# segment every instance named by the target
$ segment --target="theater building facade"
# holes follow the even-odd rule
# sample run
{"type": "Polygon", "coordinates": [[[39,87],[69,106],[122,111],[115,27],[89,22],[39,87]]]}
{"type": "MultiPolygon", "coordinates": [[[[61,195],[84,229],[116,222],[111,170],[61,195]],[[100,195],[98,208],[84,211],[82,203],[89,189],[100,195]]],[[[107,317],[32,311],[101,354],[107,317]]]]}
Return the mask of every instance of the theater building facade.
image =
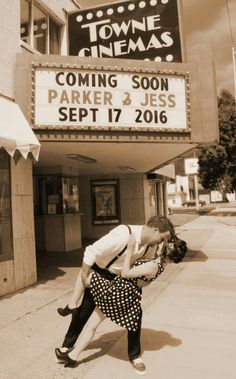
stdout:
{"type": "MultiPolygon", "coordinates": [[[[3,253],[5,245],[1,242],[0,263],[1,296],[37,282],[36,253],[67,253],[80,248],[86,240],[97,239],[118,224],[143,224],[152,214],[167,214],[165,176],[152,173],[203,142],[212,142],[218,138],[217,106],[213,63],[211,53],[202,46],[196,46],[183,53],[183,42],[180,34],[168,30],[168,16],[175,13],[179,24],[179,5],[177,1],[129,1],[86,10],[79,9],[79,1],[64,0],[58,1],[16,1],[6,2],[2,17],[6,40],[1,42],[1,48],[9,54],[1,70],[0,92],[2,97],[14,100],[41,146],[38,159],[11,158],[4,145],[1,150],[8,175],[8,198],[10,213],[9,243],[12,247],[7,254],[3,253]],[[164,46],[167,50],[161,57],[160,52],[164,46]],[[117,13],[122,21],[130,18],[125,24],[117,18],[117,13]],[[149,59],[140,57],[145,51],[149,59]],[[158,51],[158,56],[152,57],[153,51],[158,51]],[[114,41],[114,35],[120,37],[114,41]]],[[[6,242],[6,237],[1,234],[1,240],[6,242]]]]}

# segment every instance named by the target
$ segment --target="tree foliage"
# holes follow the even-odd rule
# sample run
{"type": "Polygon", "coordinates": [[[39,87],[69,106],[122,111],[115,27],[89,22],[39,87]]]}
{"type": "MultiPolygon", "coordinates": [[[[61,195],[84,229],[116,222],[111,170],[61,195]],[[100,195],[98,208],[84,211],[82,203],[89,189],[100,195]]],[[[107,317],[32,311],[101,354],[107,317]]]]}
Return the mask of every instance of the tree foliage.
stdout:
{"type": "Polygon", "coordinates": [[[216,190],[220,191],[223,195],[236,189],[236,117],[235,100],[231,93],[223,88],[218,99],[219,134],[219,142],[214,143],[209,146],[203,146],[200,151],[199,160],[199,175],[201,184],[205,189],[216,190]]]}

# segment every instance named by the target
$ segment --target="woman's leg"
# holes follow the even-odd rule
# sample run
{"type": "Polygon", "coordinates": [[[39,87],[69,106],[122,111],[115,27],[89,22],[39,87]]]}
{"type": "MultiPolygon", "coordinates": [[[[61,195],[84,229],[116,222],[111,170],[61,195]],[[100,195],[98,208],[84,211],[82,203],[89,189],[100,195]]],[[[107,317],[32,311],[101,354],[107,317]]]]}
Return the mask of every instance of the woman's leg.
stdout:
{"type": "Polygon", "coordinates": [[[80,353],[85,349],[92,340],[94,336],[96,330],[100,323],[105,319],[105,315],[102,313],[98,307],[97,306],[91,316],[87,322],[78,339],[74,349],[69,353],[69,357],[74,360],[77,361],[80,353]]]}

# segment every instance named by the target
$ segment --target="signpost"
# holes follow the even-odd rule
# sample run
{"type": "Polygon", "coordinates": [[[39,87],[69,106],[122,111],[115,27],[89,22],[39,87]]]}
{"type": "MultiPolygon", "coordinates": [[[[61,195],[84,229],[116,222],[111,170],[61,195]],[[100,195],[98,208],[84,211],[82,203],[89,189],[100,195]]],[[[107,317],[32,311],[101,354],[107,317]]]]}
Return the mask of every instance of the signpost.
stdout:
{"type": "Polygon", "coordinates": [[[199,208],[199,201],[198,182],[198,178],[197,174],[198,170],[198,159],[196,158],[189,158],[184,160],[185,166],[185,171],[186,175],[193,175],[194,177],[194,184],[195,194],[196,206],[196,210],[200,209],[199,208]]]}

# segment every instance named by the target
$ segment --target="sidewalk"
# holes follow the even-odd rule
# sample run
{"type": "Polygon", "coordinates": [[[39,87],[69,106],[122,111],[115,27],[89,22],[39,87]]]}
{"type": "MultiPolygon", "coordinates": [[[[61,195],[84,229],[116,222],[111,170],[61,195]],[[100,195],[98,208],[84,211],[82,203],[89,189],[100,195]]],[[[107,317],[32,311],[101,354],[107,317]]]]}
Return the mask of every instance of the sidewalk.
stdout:
{"type": "MultiPolygon", "coordinates": [[[[147,365],[147,379],[225,379],[235,379],[236,333],[236,248],[236,211],[226,215],[217,215],[195,216],[184,223],[184,215],[172,215],[179,236],[187,240],[190,251],[184,262],[177,265],[170,263],[164,273],[152,284],[144,289],[143,302],[144,313],[142,335],[143,357],[147,365]]],[[[74,266],[72,260],[66,265],[48,268],[47,279],[35,286],[7,297],[0,299],[0,348],[1,362],[0,379],[39,379],[76,378],[80,379],[111,378],[133,379],[139,377],[133,370],[127,359],[127,351],[126,332],[118,326],[107,320],[101,324],[94,340],[82,356],[83,362],[75,369],[64,368],[54,362],[54,348],[60,345],[69,320],[56,315],[56,307],[66,304],[79,268],[74,266]]]]}

